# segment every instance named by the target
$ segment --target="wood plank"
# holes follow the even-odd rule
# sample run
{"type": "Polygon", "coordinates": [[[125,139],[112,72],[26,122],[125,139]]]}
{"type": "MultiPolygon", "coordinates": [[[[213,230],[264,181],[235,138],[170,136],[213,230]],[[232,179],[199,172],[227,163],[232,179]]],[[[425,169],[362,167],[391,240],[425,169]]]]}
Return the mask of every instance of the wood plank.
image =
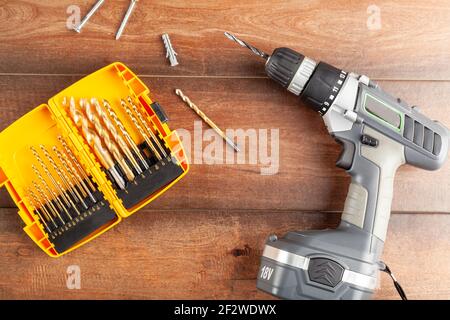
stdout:
{"type": "MultiPolygon", "coordinates": [[[[268,235],[274,233],[281,235],[287,231],[334,227],[338,222],[338,214],[284,211],[275,213],[270,211],[248,210],[194,210],[163,211],[145,210],[134,215],[109,232],[74,252],[59,259],[51,259],[45,256],[19,228],[18,218],[14,209],[0,209],[0,299],[34,298],[43,299],[104,299],[108,298],[141,299],[246,299],[271,298],[255,289],[255,279],[264,242],[268,235]],[[66,270],[69,265],[78,265],[81,270],[81,290],[69,290],[66,286],[66,270]]],[[[446,253],[450,245],[450,214],[425,214],[393,214],[383,259],[389,264],[411,299],[450,299],[450,268],[450,256],[446,253]]],[[[379,299],[399,299],[387,274],[381,276],[381,288],[375,296],[379,299]]]]}
{"type": "MultiPolygon", "coordinates": [[[[374,78],[403,79],[450,79],[449,55],[450,9],[446,0],[418,1],[377,1],[381,19],[381,30],[372,30],[367,27],[368,20],[374,14],[370,6],[374,5],[373,1],[350,1],[341,0],[330,2],[325,0],[287,1],[274,0],[261,2],[256,0],[242,1],[144,1],[139,4],[120,41],[115,41],[114,36],[128,4],[128,0],[108,1],[85,27],[80,35],[67,29],[66,22],[70,15],[67,10],[73,1],[52,0],[48,1],[28,0],[24,1],[1,1],[0,6],[0,62],[0,73],[41,73],[86,74],[106,63],[121,60],[128,63],[141,74],[236,76],[262,76],[263,72],[261,61],[225,38],[222,31],[235,32],[250,42],[269,53],[276,47],[287,46],[351,71],[365,73],[374,78]],[[173,68],[169,67],[160,36],[167,31],[172,37],[173,45],[179,54],[180,66],[173,68]]],[[[88,11],[94,2],[90,0],[78,1],[82,17],[88,11]]]]}
{"type": "MultiPolygon", "coordinates": [[[[223,128],[244,129],[279,129],[280,142],[279,153],[280,164],[278,174],[262,176],[261,169],[268,166],[262,164],[259,157],[257,165],[248,164],[248,148],[246,152],[246,164],[193,164],[189,174],[150,207],[162,209],[233,209],[310,210],[341,211],[347,191],[349,179],[343,171],[334,166],[339,153],[339,147],[328,134],[319,115],[299,104],[296,97],[282,90],[266,79],[217,79],[145,78],[146,82],[153,92],[153,96],[166,110],[171,120],[170,127],[187,129],[193,137],[194,122],[200,119],[172,92],[178,86],[215,121],[223,128]]],[[[450,167],[448,163],[436,173],[405,166],[400,169],[395,182],[393,211],[407,211],[450,212],[450,167]]],[[[75,81],[78,77],[43,77],[1,76],[0,81],[0,124],[2,130],[19,117],[75,81]]],[[[388,91],[396,95],[406,97],[408,101],[417,103],[425,114],[439,120],[450,128],[450,82],[388,82],[380,83],[388,91]]],[[[11,202],[3,191],[0,197],[0,206],[12,206],[11,202]]],[[[203,142],[204,148],[210,143],[203,142]]],[[[192,154],[194,149],[191,143],[192,154]]]]}

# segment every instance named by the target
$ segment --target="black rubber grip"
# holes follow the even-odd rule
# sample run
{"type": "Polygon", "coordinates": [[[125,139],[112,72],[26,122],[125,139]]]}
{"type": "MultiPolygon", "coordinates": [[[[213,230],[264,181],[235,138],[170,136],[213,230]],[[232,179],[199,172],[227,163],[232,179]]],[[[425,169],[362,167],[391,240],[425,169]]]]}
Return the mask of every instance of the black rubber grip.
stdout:
{"type": "Polygon", "coordinates": [[[309,106],[321,114],[325,114],[328,109],[337,95],[346,77],[346,73],[324,62],[320,62],[311,77],[301,95],[301,99],[309,106]]]}
{"type": "Polygon", "coordinates": [[[300,66],[304,58],[303,55],[291,49],[287,48],[276,48],[272,54],[266,65],[266,72],[270,78],[278,83],[285,88],[287,88],[291,82],[293,78],[300,66]]]}

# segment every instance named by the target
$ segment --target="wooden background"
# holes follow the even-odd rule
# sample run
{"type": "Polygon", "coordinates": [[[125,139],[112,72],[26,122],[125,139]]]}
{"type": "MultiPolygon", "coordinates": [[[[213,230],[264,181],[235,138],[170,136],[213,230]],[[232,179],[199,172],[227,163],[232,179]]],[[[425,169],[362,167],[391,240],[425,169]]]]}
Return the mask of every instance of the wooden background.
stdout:
{"type": "MultiPolygon", "coordinates": [[[[1,190],[0,199],[0,298],[76,299],[87,298],[165,299],[172,298],[206,299],[213,298],[254,299],[271,297],[256,290],[255,281],[264,240],[271,233],[281,234],[290,231],[337,226],[350,179],[334,165],[340,149],[328,135],[319,116],[298,103],[297,99],[265,78],[261,60],[223,37],[224,30],[233,32],[269,53],[278,46],[287,46],[350,71],[367,74],[380,83],[387,91],[421,107],[424,113],[450,126],[450,1],[298,1],[162,1],[140,0],[120,42],[113,39],[129,1],[107,1],[79,35],[66,29],[67,8],[75,2],[80,5],[82,17],[95,1],[88,1],[10,1],[0,0],[0,125],[2,130],[15,120],[83,76],[114,61],[122,61],[140,75],[153,92],[152,97],[163,105],[171,119],[170,127],[191,130],[197,117],[172,92],[179,87],[223,128],[280,129],[280,167],[277,175],[260,176],[261,165],[216,165],[194,164],[189,174],[162,197],[96,240],[60,259],[51,259],[38,249],[21,229],[22,224],[6,192],[1,190]],[[168,65],[160,36],[164,32],[169,33],[181,64],[173,69],[168,65]],[[66,285],[66,270],[71,264],[81,267],[81,290],[69,290],[66,285]],[[372,3],[380,7],[381,29],[372,31],[367,25],[372,3]]],[[[436,173],[403,166],[397,175],[392,215],[384,256],[411,299],[450,299],[450,163],[436,173]]],[[[399,299],[388,276],[382,274],[381,287],[375,295],[380,299],[399,299]]]]}

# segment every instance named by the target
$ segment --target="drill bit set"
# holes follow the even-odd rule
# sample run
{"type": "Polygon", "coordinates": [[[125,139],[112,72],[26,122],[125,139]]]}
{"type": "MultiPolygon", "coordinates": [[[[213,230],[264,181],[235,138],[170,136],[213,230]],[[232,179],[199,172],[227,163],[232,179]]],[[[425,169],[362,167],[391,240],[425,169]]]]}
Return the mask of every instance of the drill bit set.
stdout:
{"type": "Polygon", "coordinates": [[[140,102],[128,96],[118,99],[114,105],[105,99],[64,97],[62,104],[81,133],[86,143],[90,146],[102,169],[108,177],[126,209],[130,208],[146,197],[148,190],[155,190],[160,187],[160,179],[171,179],[181,174],[182,170],[159,134],[146,118],[138,106],[140,102]],[[131,136],[124,124],[126,120],[138,134],[138,144],[131,136]],[[164,176],[160,177],[160,170],[164,171],[164,176]],[[118,114],[122,116],[122,121],[118,114]]]}
{"type": "Polygon", "coordinates": [[[178,135],[167,126],[168,119],[160,105],[150,100],[148,88],[122,63],[114,63],[81,80],[50,99],[49,104],[39,106],[17,121],[0,134],[0,186],[5,186],[19,208],[19,214],[25,224],[25,232],[50,256],[57,257],[78,247],[106,231],[159,196],[187,173],[189,166],[178,135]]]}
{"type": "Polygon", "coordinates": [[[99,227],[116,218],[115,213],[109,208],[103,196],[96,188],[92,180],[73,154],[62,135],[57,137],[61,145],[48,147],[43,145],[29,147],[31,152],[38,165],[32,163],[31,167],[34,174],[32,185],[26,189],[26,197],[37,217],[57,251],[65,251],[75,242],[80,240],[99,227]]]}

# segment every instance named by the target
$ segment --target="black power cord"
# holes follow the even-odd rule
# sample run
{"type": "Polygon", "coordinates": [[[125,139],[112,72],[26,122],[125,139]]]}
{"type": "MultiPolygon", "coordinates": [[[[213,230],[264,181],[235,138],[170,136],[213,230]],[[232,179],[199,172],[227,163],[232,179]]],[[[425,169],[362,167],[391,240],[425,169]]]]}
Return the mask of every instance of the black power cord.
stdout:
{"type": "Polygon", "coordinates": [[[403,289],[397,280],[389,267],[384,262],[380,262],[380,270],[386,273],[390,276],[393,281],[394,285],[402,300],[408,300],[406,295],[403,289]]]}

